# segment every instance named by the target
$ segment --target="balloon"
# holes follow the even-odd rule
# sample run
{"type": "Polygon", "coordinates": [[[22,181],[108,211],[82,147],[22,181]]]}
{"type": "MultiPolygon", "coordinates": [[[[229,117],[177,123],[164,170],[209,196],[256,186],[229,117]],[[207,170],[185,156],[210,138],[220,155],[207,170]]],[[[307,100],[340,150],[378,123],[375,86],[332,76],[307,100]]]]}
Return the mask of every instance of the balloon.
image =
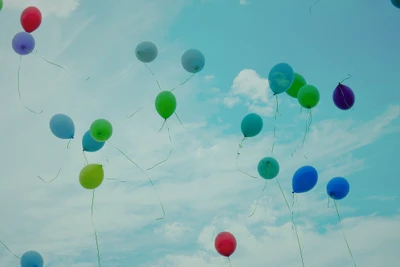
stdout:
{"type": "Polygon", "coordinates": [[[344,198],[348,195],[350,188],[350,186],[348,182],[345,178],[341,177],[335,177],[328,182],[326,189],[328,196],[335,200],[340,200],[344,198]]]}
{"type": "Polygon", "coordinates": [[[255,113],[250,113],[244,117],[241,123],[241,130],[244,137],[253,137],[259,134],[261,131],[263,127],[263,121],[260,115],[259,115],[255,113]]]}
{"type": "Polygon", "coordinates": [[[42,258],[41,254],[35,251],[27,251],[21,256],[20,261],[21,267],[43,267],[44,263],[43,256],[42,258]]]}
{"type": "Polygon", "coordinates": [[[231,256],[235,251],[236,249],[237,243],[235,238],[231,233],[227,232],[221,232],[216,236],[214,244],[217,251],[220,255],[227,257],[231,256]]]}
{"type": "Polygon", "coordinates": [[[83,151],[88,152],[94,152],[98,151],[104,146],[105,142],[99,142],[93,139],[90,133],[90,130],[88,130],[84,135],[82,138],[82,145],[83,151]]]}
{"type": "Polygon", "coordinates": [[[61,139],[70,139],[74,138],[75,132],[75,126],[73,120],[68,116],[64,114],[56,114],[50,119],[50,123],[49,124],[51,132],[57,137],[61,139]]]}
{"type": "Polygon", "coordinates": [[[258,172],[261,177],[268,180],[268,179],[272,179],[276,177],[278,174],[280,169],[279,164],[277,160],[271,157],[266,157],[262,159],[261,159],[258,165],[258,172]]]}
{"type": "Polygon", "coordinates": [[[79,181],[82,187],[86,189],[94,189],[101,185],[102,182],[104,178],[104,170],[101,164],[87,164],[81,171],[79,175],[79,181]]]}
{"type": "Polygon", "coordinates": [[[296,171],[292,179],[292,188],[294,193],[302,193],[307,192],[314,188],[317,183],[318,179],[318,173],[316,169],[314,167],[310,166],[303,166],[296,171]]]}
{"type": "Polygon", "coordinates": [[[395,7],[400,8],[400,0],[391,0],[392,3],[395,7]]]}
{"type": "Polygon", "coordinates": [[[204,68],[205,64],[205,58],[204,56],[199,50],[195,49],[190,49],[186,51],[182,55],[181,59],[181,63],[183,67],[187,72],[191,73],[195,73],[199,72],[204,68]]]}
{"type": "Polygon", "coordinates": [[[300,74],[296,73],[294,73],[294,80],[292,84],[289,89],[285,91],[288,95],[294,98],[297,98],[298,92],[300,89],[302,87],[307,84],[305,79],[300,74]]]}
{"type": "Polygon", "coordinates": [[[175,112],[177,104],[176,99],[173,93],[169,91],[161,91],[156,98],[155,102],[155,106],[156,110],[160,116],[166,120],[167,119],[175,112]]]}
{"type": "Polygon", "coordinates": [[[137,45],[135,52],[136,56],[138,59],[140,61],[144,63],[149,63],[155,60],[158,54],[158,50],[156,45],[153,43],[149,41],[144,41],[137,45]]]}
{"type": "Polygon", "coordinates": [[[349,87],[343,84],[339,83],[339,84],[335,89],[333,93],[333,101],[336,106],[340,109],[343,110],[347,110],[351,108],[354,104],[355,100],[355,96],[353,90],[349,87]]]}
{"type": "Polygon", "coordinates": [[[12,46],[14,51],[21,56],[30,54],[34,49],[35,47],[35,40],[33,36],[29,33],[25,32],[19,32],[13,37],[12,42],[12,46]]]}
{"type": "Polygon", "coordinates": [[[39,9],[33,6],[30,6],[25,9],[22,13],[20,19],[21,24],[23,28],[26,32],[30,33],[38,29],[42,21],[42,15],[39,9]]]}
{"type": "Polygon", "coordinates": [[[0,0],[0,12],[2,10],[3,6],[3,0],[0,0]]]}
{"type": "Polygon", "coordinates": [[[98,142],[104,142],[108,140],[112,135],[113,131],[113,128],[110,122],[104,119],[98,119],[91,124],[90,129],[90,134],[93,139],[98,142]]]}
{"type": "Polygon", "coordinates": [[[294,80],[294,72],[292,68],[289,64],[285,63],[279,63],[274,66],[270,71],[268,76],[269,84],[270,87],[274,94],[274,95],[282,93],[288,90],[291,86],[294,80]]]}
{"type": "Polygon", "coordinates": [[[301,106],[307,109],[310,109],[314,107],[318,104],[320,99],[320,95],[318,90],[315,86],[307,84],[300,88],[300,89],[297,96],[299,102],[301,106]]]}

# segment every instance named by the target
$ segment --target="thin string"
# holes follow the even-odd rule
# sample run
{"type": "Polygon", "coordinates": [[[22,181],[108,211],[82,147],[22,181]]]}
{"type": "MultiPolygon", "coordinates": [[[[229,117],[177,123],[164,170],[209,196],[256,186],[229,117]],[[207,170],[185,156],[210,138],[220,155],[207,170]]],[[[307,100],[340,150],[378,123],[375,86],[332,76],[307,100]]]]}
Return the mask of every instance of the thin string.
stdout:
{"type": "MultiPolygon", "coordinates": [[[[268,181],[267,179],[265,183],[265,184],[259,198],[257,199],[254,210],[253,211],[249,216],[250,217],[252,217],[254,214],[257,208],[259,202],[262,197],[267,185],[268,181]]],[[[270,171],[270,162],[267,163],[268,165],[267,177],[269,177],[270,171]]]]}
{"type": "Polygon", "coordinates": [[[281,193],[288,208],[289,212],[291,212],[291,210],[289,204],[285,195],[282,188],[280,183],[277,177],[276,180],[281,193]]]}
{"type": "Polygon", "coordinates": [[[50,183],[56,180],[61,172],[61,171],[63,167],[63,166],[62,164],[58,172],[55,177],[51,180],[49,181],[45,181],[42,177],[38,176],[37,177],[41,180],[42,180],[43,183],[50,183]]]}
{"type": "Polygon", "coordinates": [[[121,180],[116,178],[107,178],[105,179],[110,180],[122,182],[124,183],[128,181],[124,180],[121,180]]]}
{"type": "Polygon", "coordinates": [[[274,117],[275,123],[274,121],[273,136],[273,144],[271,150],[271,154],[273,153],[275,145],[276,133],[276,122],[277,116],[280,116],[279,109],[279,105],[278,96],[279,95],[275,94],[276,104],[276,108],[274,117]]]}
{"type": "MultiPolygon", "coordinates": [[[[294,153],[296,152],[298,148],[304,145],[309,133],[311,127],[312,121],[312,113],[311,109],[308,109],[308,113],[309,117],[307,124],[306,122],[306,127],[302,141],[297,145],[295,149],[292,153],[291,155],[293,158],[294,153]]],[[[308,158],[304,155],[304,156],[306,159],[308,158]]]]}
{"type": "Polygon", "coordinates": [[[330,197],[328,197],[327,204],[327,208],[330,208],[330,197]]]}
{"type": "Polygon", "coordinates": [[[158,87],[161,92],[162,90],[160,84],[155,75],[148,65],[145,63],[144,64],[151,74],[156,82],[158,87]]]}
{"type": "Polygon", "coordinates": [[[171,92],[180,87],[192,79],[192,77],[197,73],[193,73],[190,77],[185,79],[185,81],[181,83],[177,86],[170,90],[170,92],[171,92]]]}
{"type": "Polygon", "coordinates": [[[108,141],[113,147],[121,153],[121,155],[122,155],[133,164],[140,170],[144,173],[150,182],[154,189],[156,195],[159,201],[163,214],[163,216],[159,218],[155,219],[157,220],[160,220],[165,218],[166,213],[160,197],[157,192],[156,188],[152,180],[148,174],[137,164],[129,157],[122,151],[115,146],[109,141],[108,141]]]}
{"type": "MultiPolygon", "coordinates": [[[[341,231],[342,234],[348,250],[353,262],[354,266],[357,267],[357,265],[356,264],[351,250],[346,237],[343,231],[341,231]]],[[[343,228],[341,217],[339,213],[338,207],[336,201],[337,200],[333,200],[335,207],[338,219],[341,226],[343,228]]]]}
{"type": "MultiPolygon", "coordinates": [[[[150,170],[158,166],[163,163],[167,162],[169,159],[173,151],[173,147],[172,147],[167,157],[167,158],[157,163],[151,167],[146,170],[150,170]]],[[[168,134],[169,140],[171,144],[171,146],[173,146],[172,140],[170,132],[170,129],[166,120],[165,119],[165,123],[167,127],[168,134]]]]}
{"type": "Polygon", "coordinates": [[[228,258],[229,266],[232,267],[232,265],[231,261],[229,257],[226,258],[228,258]]]}
{"type": "Polygon", "coordinates": [[[67,147],[67,150],[70,146],[70,144],[72,140],[72,138],[70,139],[69,140],[66,147],[67,147]]]}
{"type": "Polygon", "coordinates": [[[92,196],[91,209],[91,220],[95,236],[96,246],[97,252],[97,256],[98,266],[101,267],[100,252],[99,248],[97,232],[95,226],[93,218],[94,202],[95,194],[95,190],[94,188],[92,196]]]}
{"type": "Polygon", "coordinates": [[[83,156],[85,160],[87,166],[89,163],[89,162],[87,158],[84,150],[83,151],[83,156]]]}
{"type": "Polygon", "coordinates": [[[167,119],[164,119],[164,121],[161,127],[158,131],[159,132],[162,130],[166,123],[167,119]]]}
{"type": "Polygon", "coordinates": [[[133,113],[129,116],[127,117],[130,118],[140,111],[141,110],[144,108],[142,107],[140,108],[133,113]]]}
{"type": "Polygon", "coordinates": [[[187,128],[183,125],[183,124],[180,118],[176,112],[174,113],[178,120],[181,126],[185,129],[187,128]]]}
{"type": "Polygon", "coordinates": [[[240,154],[240,149],[244,148],[243,147],[243,143],[247,138],[248,137],[243,137],[243,138],[239,144],[238,147],[237,152],[236,163],[236,167],[238,171],[252,178],[258,178],[258,177],[251,175],[250,174],[243,171],[239,168],[238,164],[238,160],[241,153],[240,154]]]}
{"type": "Polygon", "coordinates": [[[348,76],[342,80],[339,84],[343,83],[345,81],[350,79],[351,77],[352,79],[352,75],[351,74],[347,74],[348,76]]]}
{"type": "Polygon", "coordinates": [[[316,0],[309,8],[309,13],[312,14],[312,7],[320,1],[321,0],[316,0]]]}
{"type": "Polygon", "coordinates": [[[18,256],[10,250],[6,244],[0,240],[0,242],[12,255],[18,259],[20,259],[20,257],[18,256]]]}
{"type": "Polygon", "coordinates": [[[293,191],[293,199],[291,212],[291,216],[292,230],[293,230],[296,237],[298,246],[303,267],[305,266],[304,262],[303,253],[299,236],[297,229],[297,227],[294,220],[294,214],[293,210],[294,210],[295,197],[295,193],[293,191]]]}

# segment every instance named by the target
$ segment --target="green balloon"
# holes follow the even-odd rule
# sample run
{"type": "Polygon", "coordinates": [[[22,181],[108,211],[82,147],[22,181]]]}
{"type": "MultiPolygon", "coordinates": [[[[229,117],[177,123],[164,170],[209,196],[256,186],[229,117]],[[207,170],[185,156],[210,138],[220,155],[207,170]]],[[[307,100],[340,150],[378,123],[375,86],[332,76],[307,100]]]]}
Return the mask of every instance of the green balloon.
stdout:
{"type": "Polygon", "coordinates": [[[290,96],[294,98],[297,98],[298,93],[301,88],[302,87],[307,84],[306,80],[300,74],[296,73],[295,72],[294,80],[290,88],[286,91],[285,92],[290,96]]]}
{"type": "Polygon", "coordinates": [[[90,134],[93,139],[98,142],[104,142],[108,140],[112,135],[113,131],[113,128],[110,122],[104,119],[98,119],[91,124],[90,129],[90,134]]]}
{"type": "Polygon", "coordinates": [[[277,160],[271,157],[266,157],[262,159],[261,159],[257,167],[259,175],[263,178],[269,180],[275,178],[279,173],[280,168],[279,164],[277,160]]]}
{"type": "Polygon", "coordinates": [[[168,91],[161,91],[156,98],[155,103],[155,107],[159,115],[166,120],[167,119],[175,112],[177,104],[176,99],[172,92],[168,91]]]}
{"type": "Polygon", "coordinates": [[[318,104],[320,99],[320,95],[318,90],[315,86],[311,85],[303,85],[305,86],[301,87],[298,93],[297,97],[299,102],[301,106],[307,109],[310,109],[314,107],[318,104]]]}
{"type": "Polygon", "coordinates": [[[3,6],[3,0],[0,0],[0,12],[2,10],[3,6]]]}
{"type": "Polygon", "coordinates": [[[79,181],[82,187],[86,189],[94,189],[101,185],[102,182],[104,178],[104,170],[101,164],[87,164],[81,171],[79,175],[79,181]]]}

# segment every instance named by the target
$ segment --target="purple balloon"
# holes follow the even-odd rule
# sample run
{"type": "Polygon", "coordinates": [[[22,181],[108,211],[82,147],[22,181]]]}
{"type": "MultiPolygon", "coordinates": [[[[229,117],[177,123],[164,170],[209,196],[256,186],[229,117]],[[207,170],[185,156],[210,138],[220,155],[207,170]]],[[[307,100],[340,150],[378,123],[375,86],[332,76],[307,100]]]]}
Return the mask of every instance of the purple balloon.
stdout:
{"type": "Polygon", "coordinates": [[[33,36],[29,33],[25,32],[18,32],[14,37],[12,41],[12,46],[15,52],[21,56],[31,54],[35,47],[35,40],[33,36]]]}
{"type": "Polygon", "coordinates": [[[354,105],[355,101],[355,96],[353,90],[349,87],[343,84],[339,83],[339,84],[335,89],[333,93],[333,101],[336,106],[340,109],[343,110],[347,110],[351,108],[354,105]]]}

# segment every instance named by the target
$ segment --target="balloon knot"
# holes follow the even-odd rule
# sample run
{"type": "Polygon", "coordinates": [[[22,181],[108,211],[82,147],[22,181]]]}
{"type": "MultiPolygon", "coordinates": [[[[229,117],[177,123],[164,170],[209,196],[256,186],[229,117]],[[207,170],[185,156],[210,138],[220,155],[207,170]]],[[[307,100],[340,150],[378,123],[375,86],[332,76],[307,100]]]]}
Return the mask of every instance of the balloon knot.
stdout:
{"type": "Polygon", "coordinates": [[[292,191],[292,195],[293,194],[296,192],[292,191]]]}

